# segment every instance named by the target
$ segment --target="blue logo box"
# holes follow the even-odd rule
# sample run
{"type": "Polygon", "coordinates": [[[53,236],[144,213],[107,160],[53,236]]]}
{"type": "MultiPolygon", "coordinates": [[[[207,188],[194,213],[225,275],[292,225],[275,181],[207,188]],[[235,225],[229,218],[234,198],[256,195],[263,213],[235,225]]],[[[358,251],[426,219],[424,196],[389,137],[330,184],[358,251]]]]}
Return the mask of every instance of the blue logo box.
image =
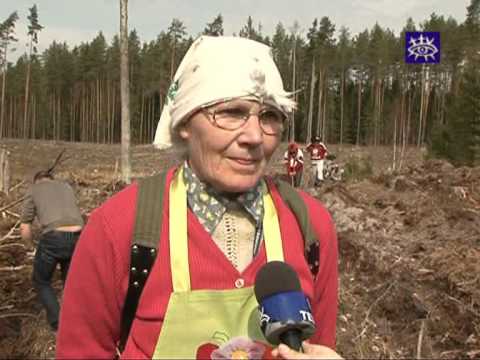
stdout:
{"type": "Polygon", "coordinates": [[[436,64],[440,62],[440,32],[405,32],[405,62],[409,64],[436,64]]]}

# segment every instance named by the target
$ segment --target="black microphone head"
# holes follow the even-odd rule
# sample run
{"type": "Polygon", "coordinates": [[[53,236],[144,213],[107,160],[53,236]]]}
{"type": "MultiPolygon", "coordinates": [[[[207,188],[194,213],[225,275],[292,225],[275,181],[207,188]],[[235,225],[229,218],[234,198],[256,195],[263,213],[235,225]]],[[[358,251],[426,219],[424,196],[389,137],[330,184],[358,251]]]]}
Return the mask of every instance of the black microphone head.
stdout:
{"type": "Polygon", "coordinates": [[[256,276],[254,288],[254,292],[257,300],[260,304],[265,298],[275,294],[291,291],[302,291],[298,275],[292,267],[286,263],[281,261],[271,261],[264,265],[259,271],[256,276]]]}

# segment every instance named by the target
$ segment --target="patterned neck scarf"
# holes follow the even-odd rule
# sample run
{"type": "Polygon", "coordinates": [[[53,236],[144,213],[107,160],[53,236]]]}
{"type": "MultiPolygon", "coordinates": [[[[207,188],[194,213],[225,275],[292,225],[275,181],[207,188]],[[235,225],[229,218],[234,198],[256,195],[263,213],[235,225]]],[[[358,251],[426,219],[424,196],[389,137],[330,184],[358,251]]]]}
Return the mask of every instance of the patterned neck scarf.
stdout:
{"type": "Polygon", "coordinates": [[[231,196],[217,191],[210,186],[200,181],[185,161],[183,168],[183,175],[187,190],[187,199],[188,205],[208,232],[212,234],[224,215],[228,208],[238,204],[254,219],[257,229],[260,227],[263,219],[264,212],[263,195],[266,190],[266,185],[262,179],[255,187],[248,191],[237,196],[231,196]]]}

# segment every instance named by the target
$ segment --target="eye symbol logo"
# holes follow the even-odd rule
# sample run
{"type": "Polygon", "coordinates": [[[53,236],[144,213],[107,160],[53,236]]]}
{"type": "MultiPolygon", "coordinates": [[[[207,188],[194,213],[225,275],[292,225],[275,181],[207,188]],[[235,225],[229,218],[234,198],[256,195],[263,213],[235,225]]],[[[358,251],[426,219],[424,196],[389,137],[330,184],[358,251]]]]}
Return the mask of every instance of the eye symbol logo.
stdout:
{"type": "Polygon", "coordinates": [[[431,60],[435,60],[435,56],[440,50],[435,46],[434,42],[434,38],[424,37],[422,33],[418,38],[411,37],[410,42],[410,46],[407,48],[408,52],[408,57],[413,56],[415,57],[415,62],[419,57],[423,57],[426,62],[431,58],[431,60]]]}

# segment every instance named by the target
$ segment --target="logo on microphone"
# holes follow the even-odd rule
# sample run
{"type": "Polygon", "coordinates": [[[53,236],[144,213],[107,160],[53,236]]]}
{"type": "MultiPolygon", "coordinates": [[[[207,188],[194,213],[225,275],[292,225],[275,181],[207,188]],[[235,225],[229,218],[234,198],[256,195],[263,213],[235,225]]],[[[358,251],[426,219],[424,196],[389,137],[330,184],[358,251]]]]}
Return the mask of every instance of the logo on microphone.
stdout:
{"type": "Polygon", "coordinates": [[[299,312],[301,315],[303,321],[307,321],[313,323],[314,323],[314,319],[312,315],[309,311],[301,310],[299,312]]]}
{"type": "Polygon", "coordinates": [[[265,307],[261,307],[260,312],[260,325],[263,326],[269,323],[271,319],[271,317],[267,314],[265,313],[264,308],[265,307]]]}

